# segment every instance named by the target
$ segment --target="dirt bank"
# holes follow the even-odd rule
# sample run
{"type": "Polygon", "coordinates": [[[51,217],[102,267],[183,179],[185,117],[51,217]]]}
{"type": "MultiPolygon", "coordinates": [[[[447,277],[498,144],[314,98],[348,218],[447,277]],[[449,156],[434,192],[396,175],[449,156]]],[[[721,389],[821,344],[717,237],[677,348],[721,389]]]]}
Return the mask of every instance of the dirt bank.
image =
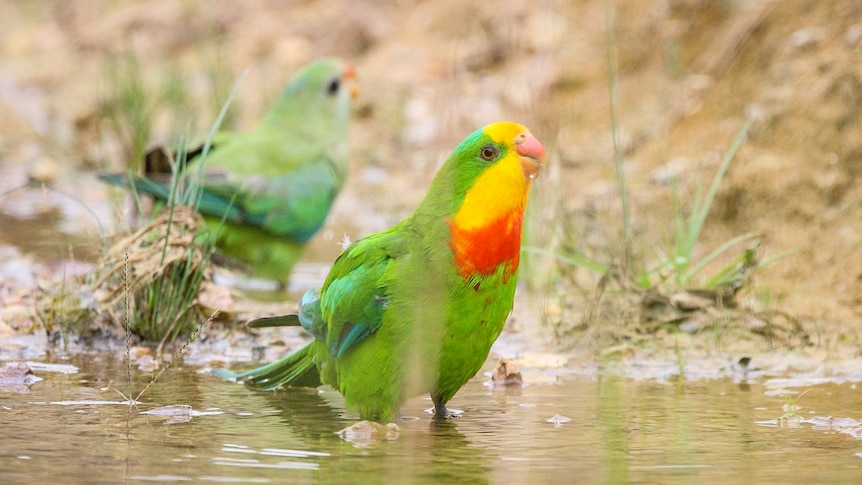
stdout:
{"type": "MultiPolygon", "coordinates": [[[[691,190],[698,178],[707,185],[735,134],[750,115],[756,121],[722,184],[699,246],[701,256],[735,236],[750,232],[763,234],[762,258],[792,249],[797,252],[758,272],[748,297],[797,316],[826,341],[857,345],[862,325],[862,187],[856,179],[862,166],[862,133],[859,116],[862,99],[862,5],[853,0],[720,2],[697,0],[621,2],[612,10],[615,39],[606,37],[606,1],[479,3],[465,7],[461,1],[413,2],[243,2],[241,8],[230,2],[17,2],[1,0],[0,31],[0,162],[3,191],[32,178],[49,181],[78,195],[111,226],[111,202],[91,177],[97,169],[121,167],[123,140],[104,123],[102,104],[113,97],[109,69],[134,53],[143,86],[153,92],[164,90],[169,78],[188,88],[180,125],[200,134],[214,118],[219,75],[231,82],[249,69],[235,103],[233,127],[248,127],[296,68],[317,55],[334,54],[351,60],[359,73],[362,95],[352,136],[354,174],[337,208],[333,224],[352,227],[354,237],[388,226],[413,207],[424,191],[403,188],[426,186],[443,156],[468,130],[503,117],[527,123],[549,149],[552,170],[537,186],[539,203],[576,219],[599,213],[602,235],[619,229],[611,131],[607,46],[615,46],[619,72],[618,99],[620,132],[638,244],[645,249],[664,246],[673,204],[663,173],[677,172],[684,190],[691,190]]],[[[99,252],[98,228],[85,213],[57,195],[19,203],[11,196],[0,199],[1,211],[18,221],[60,211],[54,232],[86,234],[75,254],[99,252]]],[[[11,236],[11,218],[0,231],[3,264],[13,264],[3,281],[6,308],[24,302],[34,278],[13,279],[15,261],[32,267],[69,256],[68,239],[60,235],[51,258],[11,236]]],[[[177,114],[163,104],[154,106],[151,141],[168,141],[176,134],[177,114]]],[[[320,236],[323,258],[337,252],[332,233],[320,236]]]]}

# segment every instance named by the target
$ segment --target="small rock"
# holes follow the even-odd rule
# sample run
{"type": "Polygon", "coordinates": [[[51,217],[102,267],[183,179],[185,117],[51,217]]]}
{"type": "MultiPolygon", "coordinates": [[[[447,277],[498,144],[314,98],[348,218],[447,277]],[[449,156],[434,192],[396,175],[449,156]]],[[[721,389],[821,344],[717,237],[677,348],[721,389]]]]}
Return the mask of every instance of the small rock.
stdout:
{"type": "Polygon", "coordinates": [[[359,445],[366,445],[386,440],[393,440],[397,439],[400,433],[400,429],[397,424],[393,423],[383,424],[366,420],[363,420],[339,431],[336,434],[346,441],[359,445]]]}
{"type": "Polygon", "coordinates": [[[7,337],[15,335],[15,329],[0,317],[0,338],[7,337]]]}
{"type": "Polygon", "coordinates": [[[498,364],[492,373],[491,380],[494,385],[507,386],[523,386],[523,381],[522,376],[517,366],[507,359],[501,358],[498,364]]]}
{"type": "Polygon", "coordinates": [[[844,36],[844,42],[848,47],[852,47],[856,45],[862,37],[862,24],[854,24],[848,28],[844,36]]]}
{"type": "Polygon", "coordinates": [[[4,391],[18,393],[25,393],[29,392],[29,388],[33,383],[43,380],[34,375],[32,370],[28,364],[21,362],[15,363],[8,363],[0,369],[0,391],[4,391]]]}
{"type": "Polygon", "coordinates": [[[186,417],[190,418],[192,414],[192,407],[189,405],[178,404],[176,405],[169,405],[160,407],[150,410],[141,412],[138,414],[150,415],[174,417],[186,417]]]}
{"type": "Polygon", "coordinates": [[[796,31],[792,34],[792,43],[794,47],[801,49],[805,49],[813,47],[820,43],[826,35],[825,29],[818,27],[809,27],[807,28],[803,28],[796,31]]]}
{"type": "Polygon", "coordinates": [[[21,380],[33,374],[32,369],[25,363],[20,362],[16,363],[7,363],[4,367],[0,368],[0,380],[14,379],[21,380]]]}

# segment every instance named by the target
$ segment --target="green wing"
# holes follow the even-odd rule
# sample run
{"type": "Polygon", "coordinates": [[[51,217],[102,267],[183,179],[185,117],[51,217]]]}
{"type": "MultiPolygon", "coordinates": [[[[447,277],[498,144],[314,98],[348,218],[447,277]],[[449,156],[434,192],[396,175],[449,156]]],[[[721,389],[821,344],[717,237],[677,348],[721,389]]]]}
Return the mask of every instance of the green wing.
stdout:
{"type": "Polygon", "coordinates": [[[257,226],[275,235],[288,237],[297,241],[304,242],[314,235],[324,222],[341,185],[343,177],[335,170],[333,164],[321,153],[318,158],[292,171],[276,175],[239,175],[214,167],[208,170],[203,179],[202,194],[198,209],[203,214],[224,219],[229,222],[257,226]]]}
{"type": "MultiPolygon", "coordinates": [[[[213,162],[206,161],[203,173],[197,174],[197,165],[191,165],[186,171],[186,183],[191,184],[197,178],[200,190],[196,207],[202,214],[234,223],[259,227],[274,235],[287,237],[299,242],[304,242],[311,238],[323,224],[344,179],[329,155],[318,149],[315,157],[302,164],[290,163],[290,157],[283,156],[279,159],[284,161],[281,165],[300,165],[292,168],[285,168],[270,174],[273,165],[279,165],[271,162],[268,170],[252,174],[243,173],[263,162],[263,157],[250,147],[244,153],[234,148],[242,143],[227,147],[223,152],[220,147],[212,152],[213,162]]],[[[170,181],[165,178],[149,178],[126,174],[107,174],[99,177],[112,185],[127,186],[160,200],[166,201],[171,195],[170,181]]]]}
{"type": "MultiPolygon", "coordinates": [[[[407,254],[406,240],[398,236],[397,226],[389,230],[366,237],[349,246],[336,261],[319,295],[309,299],[306,305],[319,305],[320,312],[308,312],[309,316],[316,313],[314,320],[308,328],[317,339],[323,341],[327,350],[335,359],[342,356],[374,333],[380,326],[389,302],[392,264],[407,254]]],[[[301,306],[300,314],[308,311],[307,306],[301,306]]]]}

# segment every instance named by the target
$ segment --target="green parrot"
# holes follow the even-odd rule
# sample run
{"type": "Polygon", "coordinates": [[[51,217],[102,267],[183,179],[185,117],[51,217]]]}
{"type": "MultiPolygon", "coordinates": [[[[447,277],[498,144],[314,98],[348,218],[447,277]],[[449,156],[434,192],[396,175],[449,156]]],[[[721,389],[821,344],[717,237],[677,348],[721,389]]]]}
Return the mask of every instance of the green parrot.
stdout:
{"type": "Polygon", "coordinates": [[[247,380],[262,390],[273,390],[283,385],[315,387],[327,383],[342,394],[348,407],[359,411],[360,418],[388,422],[396,418],[401,404],[410,397],[430,392],[437,418],[447,416],[446,402],[482,367],[512,308],[517,279],[523,218],[531,184],[545,163],[545,149],[526,127],[512,122],[493,123],[469,135],[450,155],[436,175],[425,198],[409,217],[387,230],[363,238],[349,245],[337,258],[320,291],[309,290],[300,301],[298,314],[263,318],[249,323],[253,327],[301,325],[315,338],[311,343],[274,363],[239,374],[216,370],[219,376],[247,380]]]}
{"type": "MultiPolygon", "coordinates": [[[[307,242],[322,226],[333,203],[348,174],[348,129],[353,99],[357,93],[354,68],[340,59],[323,58],[308,64],[292,79],[258,125],[250,131],[242,133],[219,133],[214,137],[211,149],[205,157],[200,157],[203,149],[191,150],[189,164],[184,171],[189,178],[200,177],[201,194],[197,208],[204,217],[219,253],[248,270],[256,277],[284,283],[307,242]]],[[[171,190],[169,177],[152,174],[148,177],[126,174],[100,175],[105,182],[132,188],[162,201],[167,200],[171,190]]],[[[150,152],[147,162],[159,159],[150,152]]]]}

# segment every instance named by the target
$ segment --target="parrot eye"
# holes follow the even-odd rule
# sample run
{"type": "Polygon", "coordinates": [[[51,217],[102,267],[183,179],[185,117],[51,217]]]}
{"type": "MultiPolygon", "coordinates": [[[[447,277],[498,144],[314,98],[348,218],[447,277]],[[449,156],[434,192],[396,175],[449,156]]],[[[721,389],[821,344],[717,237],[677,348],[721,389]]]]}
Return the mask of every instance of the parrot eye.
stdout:
{"type": "Polygon", "coordinates": [[[484,160],[488,161],[492,160],[498,156],[499,152],[498,148],[492,145],[484,145],[480,151],[480,155],[484,160]]]}
{"type": "Polygon", "coordinates": [[[328,83],[327,88],[327,92],[329,95],[333,95],[337,93],[339,91],[340,87],[340,79],[336,78],[334,78],[328,83]]]}

